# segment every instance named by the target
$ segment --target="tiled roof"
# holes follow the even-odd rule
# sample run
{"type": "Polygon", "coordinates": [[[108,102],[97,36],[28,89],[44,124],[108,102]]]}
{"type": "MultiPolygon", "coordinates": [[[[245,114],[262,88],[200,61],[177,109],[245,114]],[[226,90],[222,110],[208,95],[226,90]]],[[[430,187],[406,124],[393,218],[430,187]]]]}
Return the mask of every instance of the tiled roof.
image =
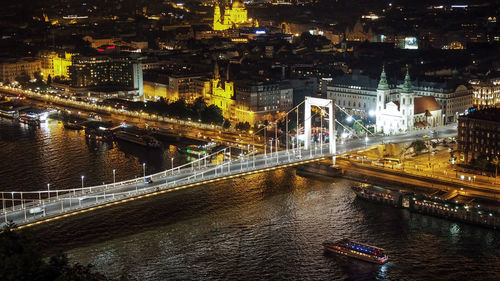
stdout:
{"type": "Polygon", "coordinates": [[[441,107],[433,96],[425,96],[423,97],[419,97],[414,99],[414,114],[418,114],[423,113],[427,111],[432,111],[441,109],[441,107]]]}

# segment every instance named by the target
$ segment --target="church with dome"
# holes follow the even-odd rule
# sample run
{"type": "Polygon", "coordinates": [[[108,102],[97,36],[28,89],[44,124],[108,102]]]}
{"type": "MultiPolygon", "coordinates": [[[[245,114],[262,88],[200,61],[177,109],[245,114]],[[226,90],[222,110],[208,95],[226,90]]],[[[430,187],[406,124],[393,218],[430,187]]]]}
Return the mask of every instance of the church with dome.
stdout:
{"type": "Polygon", "coordinates": [[[225,3],[223,11],[221,13],[221,5],[218,0],[214,3],[214,11],[213,30],[221,30],[234,29],[242,27],[258,27],[257,21],[253,21],[252,19],[248,19],[247,15],[247,11],[244,4],[238,0],[234,0],[231,4],[225,3]]]}

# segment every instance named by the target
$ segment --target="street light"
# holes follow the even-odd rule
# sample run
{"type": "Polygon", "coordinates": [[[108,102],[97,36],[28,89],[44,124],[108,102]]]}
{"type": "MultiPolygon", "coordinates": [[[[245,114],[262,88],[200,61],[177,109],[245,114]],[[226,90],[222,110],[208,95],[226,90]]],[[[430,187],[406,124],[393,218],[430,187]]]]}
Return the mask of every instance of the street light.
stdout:
{"type": "Polygon", "coordinates": [[[50,183],[47,183],[48,193],[48,198],[50,201],[50,183]]]}
{"type": "Polygon", "coordinates": [[[113,169],[113,189],[115,186],[116,182],[115,177],[116,171],[117,170],[113,169]]]}
{"type": "Polygon", "coordinates": [[[172,171],[172,176],[174,171],[174,169],[173,171],[174,167],[174,162],[173,164],[174,159],[172,156],[171,161],[171,165],[172,169],[171,167],[172,171]]]}
{"type": "Polygon", "coordinates": [[[145,180],[145,169],[146,163],[144,163],[142,164],[143,168],[143,176],[145,180]]]}
{"type": "Polygon", "coordinates": [[[84,175],[81,176],[82,190],[84,187],[84,175]]]}

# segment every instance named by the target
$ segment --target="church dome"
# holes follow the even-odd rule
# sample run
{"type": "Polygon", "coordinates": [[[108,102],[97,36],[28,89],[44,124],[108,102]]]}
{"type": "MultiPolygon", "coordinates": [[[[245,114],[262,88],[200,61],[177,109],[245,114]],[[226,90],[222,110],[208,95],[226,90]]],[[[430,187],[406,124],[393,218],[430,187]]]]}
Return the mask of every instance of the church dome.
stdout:
{"type": "Polygon", "coordinates": [[[232,9],[239,8],[245,8],[244,4],[238,0],[235,0],[232,5],[232,9]]]}

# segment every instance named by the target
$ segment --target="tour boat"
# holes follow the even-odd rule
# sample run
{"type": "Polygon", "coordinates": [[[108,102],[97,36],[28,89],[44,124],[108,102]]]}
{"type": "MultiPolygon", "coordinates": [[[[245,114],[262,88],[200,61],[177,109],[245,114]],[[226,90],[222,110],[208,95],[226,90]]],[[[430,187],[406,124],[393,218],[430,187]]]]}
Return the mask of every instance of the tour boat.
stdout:
{"type": "Polygon", "coordinates": [[[203,157],[211,153],[216,144],[215,142],[211,142],[204,145],[188,145],[187,147],[179,148],[178,149],[179,152],[182,153],[192,156],[197,157],[203,157]]]}
{"type": "Polygon", "coordinates": [[[370,262],[380,264],[385,264],[388,260],[388,256],[384,253],[384,249],[372,246],[367,245],[360,243],[351,241],[346,238],[334,242],[330,241],[326,241],[322,244],[325,250],[330,252],[355,258],[370,262]]]}

